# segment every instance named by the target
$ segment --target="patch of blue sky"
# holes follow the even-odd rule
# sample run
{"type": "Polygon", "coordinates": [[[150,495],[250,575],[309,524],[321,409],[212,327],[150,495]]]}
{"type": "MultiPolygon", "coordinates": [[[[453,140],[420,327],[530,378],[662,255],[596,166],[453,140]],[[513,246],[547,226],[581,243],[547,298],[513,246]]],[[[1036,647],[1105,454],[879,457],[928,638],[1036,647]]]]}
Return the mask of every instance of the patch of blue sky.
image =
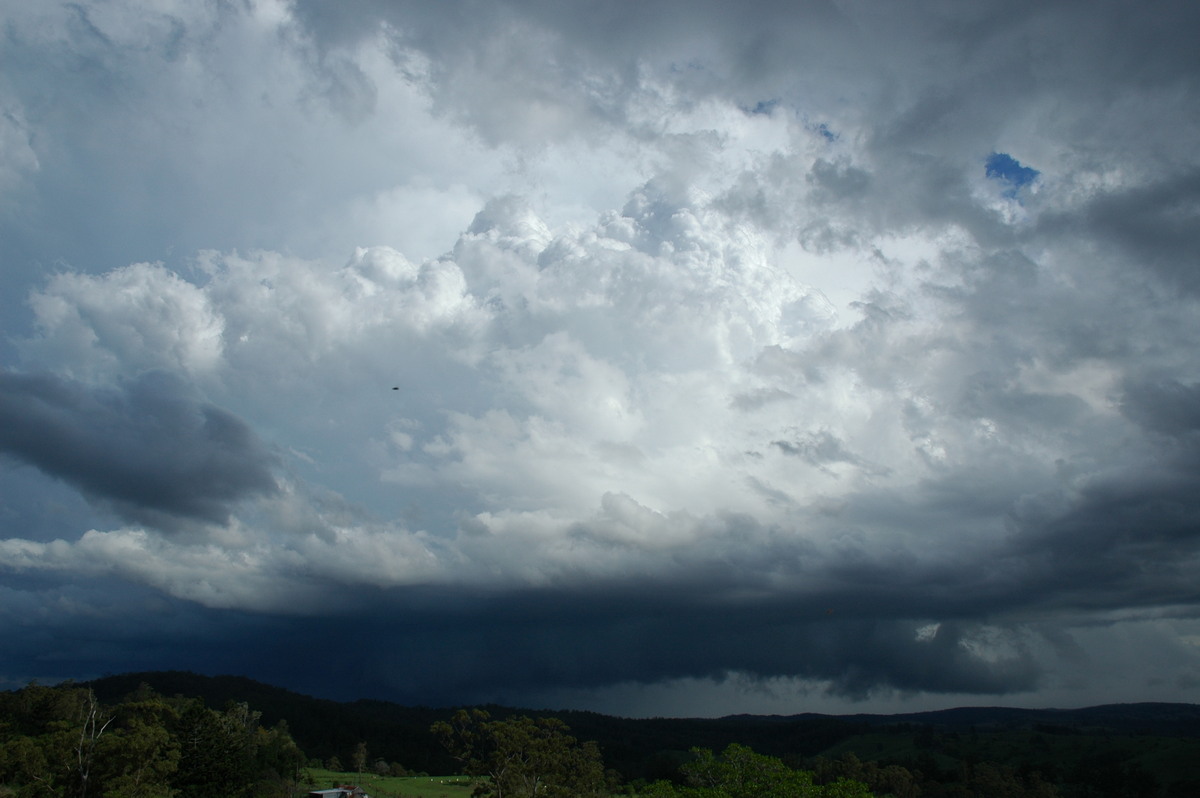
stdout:
{"type": "Polygon", "coordinates": [[[776,98],[775,99],[763,100],[758,101],[754,106],[749,108],[743,107],[743,109],[747,114],[754,115],[771,115],[775,109],[779,106],[780,100],[776,98]]]}
{"type": "Polygon", "coordinates": [[[987,178],[996,180],[1007,185],[1003,195],[1010,198],[1016,198],[1020,190],[1035,181],[1041,174],[1038,170],[1023,165],[1006,153],[992,153],[985,162],[985,173],[987,178]]]}

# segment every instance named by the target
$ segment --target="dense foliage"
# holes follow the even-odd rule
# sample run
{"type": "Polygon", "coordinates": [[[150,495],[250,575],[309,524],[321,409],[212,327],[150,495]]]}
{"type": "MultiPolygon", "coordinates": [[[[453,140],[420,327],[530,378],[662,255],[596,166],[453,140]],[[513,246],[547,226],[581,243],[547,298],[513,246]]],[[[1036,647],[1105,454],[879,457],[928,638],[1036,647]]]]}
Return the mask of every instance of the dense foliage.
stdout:
{"type": "Polygon", "coordinates": [[[100,703],[91,689],[68,685],[53,687],[32,684],[21,690],[0,694],[0,795],[15,798],[203,798],[218,795],[234,798],[286,798],[294,793],[305,759],[283,723],[264,729],[259,714],[243,703],[231,703],[218,712],[196,698],[165,698],[144,687],[111,706],[100,703]]]}
{"type": "MultiPolygon", "coordinates": [[[[620,782],[639,783],[676,778],[694,746],[720,752],[731,743],[743,744],[796,768],[815,771],[819,785],[834,777],[833,770],[868,784],[877,795],[934,797],[964,795],[1045,795],[1047,785],[1064,798],[1102,798],[1128,796],[1159,798],[1194,798],[1200,794],[1200,704],[1125,704],[1073,710],[1040,710],[976,707],[906,715],[874,716],[734,716],[722,718],[620,718],[578,711],[546,713],[565,722],[577,738],[596,741],[607,767],[618,773],[620,782]]],[[[448,719],[454,710],[404,706],[376,700],[341,703],[309,697],[240,677],[212,677],[182,672],[152,672],[109,676],[89,684],[103,703],[116,704],[144,681],[164,695],[200,696],[213,708],[243,701],[262,713],[263,726],[286,720],[293,737],[313,760],[324,764],[334,757],[351,767],[358,744],[365,741],[376,770],[381,758],[396,772],[448,774],[461,767],[429,731],[431,723],[448,719]]],[[[522,713],[496,706],[486,706],[492,718],[503,720],[522,713]]]]}
{"type": "Polygon", "coordinates": [[[679,768],[687,783],[681,786],[665,781],[656,782],[641,794],[647,798],[872,798],[866,784],[841,777],[826,785],[815,784],[813,773],[788,767],[780,759],[756,753],[746,746],[731,743],[719,756],[706,749],[693,749],[694,760],[679,768]]]}
{"type": "MultiPolygon", "coordinates": [[[[841,777],[862,782],[876,795],[900,798],[1046,798],[1194,798],[1200,794],[1200,704],[1128,704],[1069,710],[966,708],[910,715],[837,717],[816,715],[629,719],[584,712],[546,713],[569,725],[574,737],[595,741],[609,772],[606,783],[625,783],[629,794],[663,778],[688,787],[679,768],[693,759],[689,748],[723,751],[731,742],[746,746],[798,770],[811,771],[815,785],[826,786],[841,777]]],[[[403,706],[373,699],[342,703],[309,697],[240,677],[209,677],[180,671],[114,675],[86,684],[103,705],[114,708],[130,703],[140,683],[150,684],[160,695],[194,697],[193,701],[155,699],[147,709],[150,718],[139,721],[132,707],[103,731],[94,753],[126,736],[123,744],[157,745],[150,728],[136,730],[136,723],[168,730],[164,752],[147,757],[148,768],[119,774],[137,786],[161,780],[155,769],[170,769],[171,747],[179,744],[178,720],[158,725],[154,701],[164,702],[179,716],[191,703],[224,708],[244,703],[263,713],[257,725],[271,729],[286,720],[290,734],[316,765],[335,762],[353,768],[363,745],[370,754],[366,769],[375,773],[457,773],[462,766],[430,731],[431,724],[452,718],[453,710],[403,706]]],[[[6,746],[14,728],[9,712],[12,695],[2,694],[0,706],[0,784],[16,785],[5,757],[37,759],[37,751],[6,746]]],[[[521,715],[519,711],[488,705],[489,720],[505,721],[521,715]]],[[[60,772],[49,795],[69,795],[60,772]]],[[[89,776],[92,785],[111,776],[93,768],[89,776]]],[[[184,789],[173,773],[167,780],[179,794],[184,789]]],[[[104,797],[89,786],[88,795],[104,797]]],[[[130,791],[112,794],[153,795],[130,791]]]]}
{"type": "Polygon", "coordinates": [[[568,733],[569,729],[563,722],[554,718],[532,718],[521,716],[496,721],[486,710],[473,709],[457,711],[451,720],[434,723],[431,730],[461,764],[465,773],[480,778],[474,793],[482,798],[570,798],[605,795],[604,766],[598,749],[593,742],[580,743],[568,733]]]}

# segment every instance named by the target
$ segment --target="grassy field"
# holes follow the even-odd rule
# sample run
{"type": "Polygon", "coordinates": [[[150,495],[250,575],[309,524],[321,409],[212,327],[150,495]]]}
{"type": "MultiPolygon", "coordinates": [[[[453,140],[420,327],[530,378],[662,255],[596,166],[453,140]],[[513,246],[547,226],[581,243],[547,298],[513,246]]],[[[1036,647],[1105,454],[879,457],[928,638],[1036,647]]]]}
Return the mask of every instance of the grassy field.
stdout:
{"type": "Polygon", "coordinates": [[[310,784],[310,789],[327,789],[336,785],[349,784],[361,786],[372,798],[470,798],[472,791],[470,778],[463,776],[406,777],[380,776],[368,773],[340,772],[311,768],[306,770],[310,784]]]}

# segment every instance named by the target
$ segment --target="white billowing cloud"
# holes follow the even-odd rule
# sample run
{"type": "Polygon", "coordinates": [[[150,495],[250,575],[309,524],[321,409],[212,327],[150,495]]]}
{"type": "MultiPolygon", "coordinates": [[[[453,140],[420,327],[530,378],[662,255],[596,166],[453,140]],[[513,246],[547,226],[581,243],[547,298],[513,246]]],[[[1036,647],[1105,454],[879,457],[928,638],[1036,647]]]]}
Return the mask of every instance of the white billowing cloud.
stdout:
{"type": "MultiPolygon", "coordinates": [[[[180,546],[143,529],[120,529],[104,532],[90,529],[74,542],[59,540],[44,544],[11,539],[0,541],[0,550],[11,567],[19,569],[62,570],[87,575],[105,574],[149,585],[171,595],[211,607],[259,610],[278,610],[305,596],[297,594],[297,584],[288,585],[287,596],[279,596],[263,566],[265,551],[209,544],[180,546]]],[[[308,602],[314,599],[309,588],[308,602]]]]}
{"type": "Polygon", "coordinates": [[[221,526],[209,525],[204,534],[168,537],[143,527],[126,527],[108,531],[90,530],[74,541],[59,539],[44,543],[16,538],[0,540],[0,557],[10,570],[64,571],[89,576],[111,576],[156,588],[167,594],[212,608],[248,610],[281,614],[321,614],[347,608],[347,602],[339,598],[351,595],[355,587],[392,587],[444,580],[446,566],[435,553],[436,543],[394,524],[372,521],[335,501],[297,494],[296,486],[288,484],[282,494],[242,505],[242,515],[221,526]]]}
{"type": "MultiPolygon", "coordinates": [[[[389,247],[359,248],[342,267],[267,252],[200,255],[188,281],[160,266],[138,265],[97,277],[60,275],[33,297],[39,333],[24,344],[27,357],[65,372],[126,378],[151,367],[200,376],[209,396],[251,419],[273,444],[300,452],[291,469],[344,491],[370,513],[377,501],[420,504],[427,520],[418,533],[441,542],[422,557],[423,566],[329,569],[319,576],[369,585],[508,579],[537,584],[591,572],[598,579],[633,569],[648,574],[713,556],[751,562],[738,546],[773,546],[781,525],[793,539],[841,557],[821,542],[840,524],[838,503],[907,490],[965,469],[991,468],[1020,493],[1044,484],[1047,463],[1076,456],[1079,442],[1053,432],[1055,406],[1076,416],[1100,402],[1096,394],[1113,379],[1091,380],[1086,402],[1013,355],[976,342],[976,318],[961,311],[983,254],[962,248],[959,238],[873,240],[894,273],[910,257],[934,279],[956,281],[930,294],[927,281],[898,277],[842,311],[776,263],[777,250],[756,225],[727,210],[723,194],[673,194],[654,182],[634,191],[622,211],[606,211],[591,225],[552,229],[515,197],[490,202],[450,253],[418,264],[389,247]],[[973,389],[973,369],[990,363],[1010,371],[973,389]],[[756,519],[750,528],[719,520],[727,512],[756,519]]],[[[954,525],[911,528],[904,518],[867,513],[851,523],[866,556],[952,539],[954,525]]],[[[312,516],[314,540],[341,539],[344,551],[391,545],[404,552],[414,532],[369,523],[312,516]]],[[[308,559],[278,520],[261,514],[235,522],[286,554],[308,559]]],[[[978,519],[957,518],[957,528],[974,527],[972,547],[984,552],[1004,534],[985,508],[978,519]]],[[[285,594],[287,568],[268,556],[243,563],[285,594]]]]}
{"type": "MultiPolygon", "coordinates": [[[[487,519],[542,512],[542,535],[570,536],[570,526],[601,513],[600,536],[659,549],[667,542],[656,525],[608,518],[621,501],[654,507],[637,517],[650,522],[660,513],[763,510],[762,487],[771,477],[741,473],[754,458],[772,458],[791,472],[813,464],[781,457],[770,445],[785,432],[764,431],[749,453],[738,397],[758,390],[794,401],[795,395],[756,376],[761,351],[794,345],[830,328],[836,313],[822,297],[770,263],[770,247],[751,229],[698,202],[673,205],[651,187],[636,192],[623,213],[609,212],[591,227],[555,233],[513,199],[490,204],[450,254],[418,265],[388,247],[361,249],[340,269],[265,252],[244,256],[203,253],[187,282],[162,266],[139,265],[97,277],[61,275],[33,297],[39,332],[23,344],[28,359],[96,379],[128,378],[151,368],[197,377],[212,397],[261,422],[274,445],[321,452],[319,423],[359,441],[399,440],[376,459],[335,455],[355,475],[382,481],[374,491],[427,489],[453,485],[487,519]],[[388,412],[382,400],[435,397],[437,405],[388,412]],[[466,376],[442,375],[447,363],[459,362],[466,376]],[[385,393],[394,379],[403,390],[385,393]]],[[[524,558],[522,568],[585,568],[595,549],[585,545],[524,558]]],[[[674,539],[695,539],[701,522],[678,516],[674,539]]],[[[832,487],[839,477],[823,462],[812,471],[832,487]]],[[[854,457],[840,456],[833,468],[854,469],[854,457]]],[[[453,578],[454,570],[433,569],[439,578],[453,578]]],[[[319,479],[307,464],[294,466],[319,479]]]]}
{"type": "Polygon", "coordinates": [[[142,264],[120,268],[98,278],[69,272],[54,276],[44,290],[30,298],[40,336],[28,342],[26,356],[32,361],[55,363],[70,376],[97,378],[136,374],[156,368],[199,377],[216,367],[222,355],[223,319],[214,311],[210,298],[198,287],[156,264],[142,264]]]}
{"type": "Polygon", "coordinates": [[[28,360],[50,363],[67,372],[107,377],[130,376],[152,368],[198,375],[221,367],[228,372],[305,371],[389,330],[423,334],[435,329],[478,325],[482,318],[467,290],[462,273],[452,261],[436,260],[417,266],[391,248],[359,249],[342,269],[261,251],[248,257],[203,252],[193,264],[191,283],[160,264],[137,264],[94,277],[69,273],[58,275],[30,298],[39,331],[21,345],[28,360]]]}
{"type": "Polygon", "coordinates": [[[465,228],[479,207],[481,197],[461,183],[440,187],[415,180],[410,184],[381,189],[368,196],[358,198],[350,202],[344,218],[335,223],[342,228],[354,226],[360,241],[378,242],[383,241],[417,261],[434,258],[465,228]]]}
{"type": "Polygon", "coordinates": [[[318,364],[333,361],[350,350],[372,349],[378,343],[396,343],[386,337],[408,333],[418,336],[462,328],[465,336],[485,318],[468,292],[462,272],[452,261],[433,260],[418,266],[388,247],[358,249],[346,265],[336,270],[321,262],[306,263],[265,251],[249,258],[208,253],[202,259],[203,268],[213,271],[207,291],[220,304],[227,326],[228,367],[237,373],[257,368],[295,369],[294,374],[303,375],[318,364]]]}
{"type": "MultiPolygon", "coordinates": [[[[1099,484],[1144,470],[1156,447],[1137,442],[1114,394],[1136,368],[1178,363],[1178,351],[1153,346],[1160,321],[1180,331],[1195,308],[1177,303],[1153,320],[1138,312],[1139,299],[1099,280],[1073,251],[999,236],[981,242],[976,229],[953,220],[918,226],[919,213],[865,215],[859,186],[874,179],[862,152],[847,146],[833,178],[810,152],[817,136],[800,128],[775,151],[751,157],[716,137],[701,149],[737,168],[706,171],[702,190],[671,169],[631,190],[621,208],[553,224],[522,199],[504,195],[485,204],[451,249],[421,260],[388,246],[359,247],[342,263],[265,251],[200,253],[183,275],[156,265],[86,279],[92,306],[127,308],[119,323],[137,330],[174,329],[176,351],[196,351],[206,329],[220,330],[216,357],[202,374],[188,371],[184,359],[150,361],[139,355],[138,336],[105,333],[100,311],[48,314],[22,346],[30,363],[66,373],[127,380],[146,368],[173,370],[190,379],[210,402],[236,413],[281,454],[281,493],[230,498],[228,522],[187,538],[122,528],[49,544],[9,538],[14,567],[107,575],[207,607],[295,615],[357,612],[356,594],[430,589],[584,591],[653,586],[714,608],[786,603],[799,609],[799,626],[777,631],[803,648],[828,632],[804,626],[807,613],[867,605],[878,620],[852,619],[853,641],[825,644],[831,658],[796,671],[758,659],[746,670],[772,680],[783,702],[872,693],[874,683],[948,690],[1028,690],[1037,670],[1058,662],[1045,644],[1076,619],[1029,628],[1000,609],[991,625],[958,620],[977,603],[1011,607],[1046,590],[1058,544],[1038,537],[1086,509],[1099,484]],[[123,299],[162,285],[196,300],[167,306],[180,318],[211,318],[212,325],[175,324],[123,299]],[[1080,321],[1114,306],[1141,320],[1116,341],[1088,334],[1080,321]],[[888,651],[833,678],[848,651],[888,651]],[[814,225],[852,232],[826,246],[806,237],[814,225]],[[941,624],[933,640],[917,640],[915,630],[941,624]],[[833,275],[838,302],[819,289],[833,275]]],[[[677,664],[644,680],[740,668],[683,647],[677,664]]],[[[71,305],[70,282],[49,281],[32,302],[71,305]]],[[[621,688],[585,695],[619,705],[621,688]]],[[[1034,223],[996,215],[1001,230],[1034,223]]],[[[590,682],[631,678],[620,668],[590,682]]]]}
{"type": "MultiPolygon", "coordinates": [[[[61,274],[33,297],[39,332],[23,344],[28,358],[70,374],[127,378],[152,367],[205,377],[209,397],[252,419],[275,445],[299,451],[298,473],[344,491],[368,509],[390,492],[418,494],[433,524],[423,532],[456,543],[464,560],[429,570],[437,578],[473,580],[472,557],[490,561],[489,571],[612,571],[640,552],[701,542],[700,555],[726,549],[725,534],[765,536],[782,524],[800,539],[820,540],[829,530],[823,509],[871,491],[905,491],[963,470],[992,469],[1021,493],[1044,483],[1051,463],[1081,456],[1080,424],[1120,428],[1105,392],[1116,383],[1113,368],[1070,359],[1095,377],[1084,386],[1048,380],[1022,327],[981,336],[994,303],[1017,302],[1057,264],[991,254],[963,230],[894,236],[862,229],[856,239],[876,254],[852,280],[871,287],[842,309],[781,265],[780,233],[807,229],[812,212],[788,222],[750,218],[730,198],[747,185],[775,181],[781,205],[823,201],[833,178],[796,175],[785,186],[776,154],[744,162],[739,149],[725,187],[679,188],[674,174],[634,189],[621,211],[604,211],[592,224],[551,227],[518,198],[490,201],[449,253],[417,264],[389,246],[360,248],[340,267],[265,251],[245,255],[202,252],[186,280],[162,266],[137,265],[96,277],[61,274]],[[758,531],[722,532],[709,520],[733,511],[756,518],[758,531]],[[456,517],[507,542],[501,551],[483,545],[456,517]],[[612,550],[599,557],[598,539],[612,550]]],[[[897,519],[875,518],[856,524],[865,545],[914,546],[919,538],[897,519]]],[[[978,545],[1002,532],[980,516],[978,545]]]]}
{"type": "MultiPolygon", "coordinates": [[[[818,626],[755,629],[839,654],[801,674],[757,659],[747,665],[783,694],[868,693],[870,679],[913,688],[938,661],[942,689],[1028,689],[1036,662],[1062,668],[1067,632],[1105,609],[1181,601],[1194,567],[1186,492],[1194,481],[1197,367],[1194,148],[1178,134],[1196,126],[1191,43],[1160,36],[1153,15],[1109,6],[1081,21],[1072,6],[782,9],[750,13],[717,3],[558,6],[513,0],[484,7],[358,2],[22,4],[1,2],[7,20],[0,64],[0,239],[7,302],[26,296],[29,325],[6,328],[2,410],[17,422],[0,439],[8,456],[80,491],[97,515],[87,522],[16,524],[0,543],[4,567],[125,580],[206,607],[295,614],[355,611],[353,593],[419,589],[676,592],[713,608],[770,606],[781,617],[849,606],[845,649],[818,626]],[[1041,175],[1019,191],[986,175],[985,160],[1002,151],[1041,175]],[[189,441],[206,457],[172,470],[174,442],[189,441]],[[838,655],[887,652],[837,675],[838,655]],[[1052,618],[1028,622],[1031,604],[1052,618]]],[[[1189,673],[1189,649],[1167,645],[1174,626],[1107,617],[1079,638],[1092,658],[1115,627],[1169,651],[1178,674],[1189,673]]],[[[697,663],[651,673],[688,689],[741,666],[685,648],[697,663]]],[[[38,512],[31,498],[5,506],[12,517],[38,512]]],[[[754,614],[721,620],[735,637],[754,614]]]]}

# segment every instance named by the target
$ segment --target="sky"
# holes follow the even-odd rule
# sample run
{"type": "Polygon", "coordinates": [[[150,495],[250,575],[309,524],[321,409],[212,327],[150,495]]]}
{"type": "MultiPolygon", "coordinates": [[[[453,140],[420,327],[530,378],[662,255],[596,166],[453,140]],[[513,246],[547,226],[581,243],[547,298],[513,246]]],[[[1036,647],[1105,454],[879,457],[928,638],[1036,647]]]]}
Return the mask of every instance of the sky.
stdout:
{"type": "Polygon", "coordinates": [[[443,706],[493,702],[531,708],[579,708],[626,716],[902,712],[968,705],[1071,707],[1130,701],[1200,702],[1200,48],[1200,5],[1190,2],[851,1],[383,0],[0,0],[0,688],[160,668],[242,675],[322,697],[443,706]]]}

